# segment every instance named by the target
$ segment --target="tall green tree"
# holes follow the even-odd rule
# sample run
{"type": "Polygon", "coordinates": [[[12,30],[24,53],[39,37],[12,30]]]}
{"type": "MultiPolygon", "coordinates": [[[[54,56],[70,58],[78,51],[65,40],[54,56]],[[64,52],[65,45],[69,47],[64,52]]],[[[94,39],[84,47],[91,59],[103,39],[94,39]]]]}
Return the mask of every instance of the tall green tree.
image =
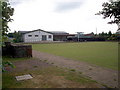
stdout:
{"type": "MultiPolygon", "coordinates": [[[[108,24],[112,24],[116,23],[114,24],[120,25],[120,0],[115,0],[117,1],[113,0],[109,0],[109,2],[104,2],[102,5],[103,9],[96,14],[97,15],[103,15],[104,20],[105,19],[108,18],[113,19],[109,22],[108,23],[108,24]]],[[[119,29],[119,28],[118,27],[118,29],[119,29]]]]}
{"type": "Polygon", "coordinates": [[[14,19],[11,19],[11,16],[13,16],[14,10],[15,9],[11,7],[9,2],[7,1],[3,1],[5,2],[0,1],[0,3],[2,7],[1,13],[2,11],[2,17],[1,15],[2,19],[2,36],[3,36],[10,30],[8,26],[8,22],[10,22],[14,19]]]}
{"type": "Polygon", "coordinates": [[[21,36],[16,30],[13,34],[14,39],[15,37],[14,42],[16,43],[21,42],[21,36]]]}
{"type": "Polygon", "coordinates": [[[103,33],[102,31],[101,36],[103,36],[104,38],[105,34],[104,31],[103,33]]]}
{"type": "MultiPolygon", "coordinates": [[[[11,7],[9,2],[6,0],[0,0],[0,41],[1,43],[1,35],[3,39],[4,37],[9,30],[10,30],[8,26],[8,22],[10,22],[14,19],[11,19],[11,16],[13,16],[14,10],[15,9],[11,7]],[[1,33],[1,31],[2,31],[2,32],[1,33]]],[[[5,61],[6,62],[1,62],[2,60],[1,56],[0,59],[0,73],[2,69],[2,71],[5,71],[4,68],[5,65],[9,65],[13,67],[14,66],[11,62],[5,61]]],[[[0,49],[2,45],[0,43],[0,47],[0,49]]]]}
{"type": "Polygon", "coordinates": [[[110,30],[108,33],[109,38],[112,34],[112,32],[110,30]]]}

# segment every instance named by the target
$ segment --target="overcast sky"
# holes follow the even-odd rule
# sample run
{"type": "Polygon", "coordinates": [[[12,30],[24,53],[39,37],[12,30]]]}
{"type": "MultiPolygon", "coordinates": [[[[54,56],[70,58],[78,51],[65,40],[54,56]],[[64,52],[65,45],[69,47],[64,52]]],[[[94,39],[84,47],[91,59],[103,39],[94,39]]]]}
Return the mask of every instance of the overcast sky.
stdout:
{"type": "Polygon", "coordinates": [[[99,33],[103,31],[106,32],[110,31],[109,30],[113,32],[116,32],[117,28],[118,28],[116,24],[107,24],[108,21],[110,21],[110,19],[102,19],[102,16],[96,15],[95,14],[102,9],[102,3],[107,1],[109,0],[10,0],[12,7],[16,8],[15,9],[14,15],[12,18],[15,20],[11,23],[9,23],[9,26],[12,32],[16,30],[17,31],[22,30],[20,31],[24,31],[40,29],[48,31],[65,31],[69,33],[73,33],[80,32],[90,33],[92,32],[96,33],[96,29],[98,34],[99,33]]]}

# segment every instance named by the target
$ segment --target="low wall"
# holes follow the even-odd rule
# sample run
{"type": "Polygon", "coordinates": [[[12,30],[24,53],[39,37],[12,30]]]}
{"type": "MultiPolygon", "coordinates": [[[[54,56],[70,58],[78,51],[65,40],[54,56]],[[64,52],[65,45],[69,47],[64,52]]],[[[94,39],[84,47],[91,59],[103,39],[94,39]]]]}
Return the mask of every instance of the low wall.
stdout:
{"type": "Polygon", "coordinates": [[[5,56],[9,56],[14,58],[17,57],[17,58],[22,57],[32,57],[32,46],[30,45],[20,45],[10,44],[8,45],[7,45],[3,47],[2,48],[2,55],[5,56]]]}

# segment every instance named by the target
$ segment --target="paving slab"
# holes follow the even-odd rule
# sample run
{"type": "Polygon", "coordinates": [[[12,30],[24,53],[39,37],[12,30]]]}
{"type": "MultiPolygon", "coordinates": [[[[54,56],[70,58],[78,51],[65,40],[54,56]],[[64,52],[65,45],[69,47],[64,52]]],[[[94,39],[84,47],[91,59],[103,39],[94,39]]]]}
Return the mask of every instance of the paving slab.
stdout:
{"type": "Polygon", "coordinates": [[[33,77],[29,74],[26,75],[18,76],[15,77],[17,81],[23,80],[32,79],[33,77]]]}

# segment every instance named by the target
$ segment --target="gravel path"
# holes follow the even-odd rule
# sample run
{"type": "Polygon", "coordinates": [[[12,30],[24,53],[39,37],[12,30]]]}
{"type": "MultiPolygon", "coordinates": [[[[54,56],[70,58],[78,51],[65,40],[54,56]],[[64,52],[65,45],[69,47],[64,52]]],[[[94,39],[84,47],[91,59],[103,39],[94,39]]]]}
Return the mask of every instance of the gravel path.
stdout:
{"type": "Polygon", "coordinates": [[[111,69],[100,67],[95,65],[89,64],[85,62],[73,60],[59,56],[52,55],[47,53],[40,52],[33,50],[33,57],[39,58],[41,60],[47,60],[47,62],[52,63],[54,64],[52,65],[55,65],[59,67],[62,67],[74,69],[77,71],[82,72],[82,74],[86,76],[91,77],[91,79],[95,80],[100,83],[103,84],[107,85],[109,87],[118,87],[118,71],[113,70],[111,69]]]}

